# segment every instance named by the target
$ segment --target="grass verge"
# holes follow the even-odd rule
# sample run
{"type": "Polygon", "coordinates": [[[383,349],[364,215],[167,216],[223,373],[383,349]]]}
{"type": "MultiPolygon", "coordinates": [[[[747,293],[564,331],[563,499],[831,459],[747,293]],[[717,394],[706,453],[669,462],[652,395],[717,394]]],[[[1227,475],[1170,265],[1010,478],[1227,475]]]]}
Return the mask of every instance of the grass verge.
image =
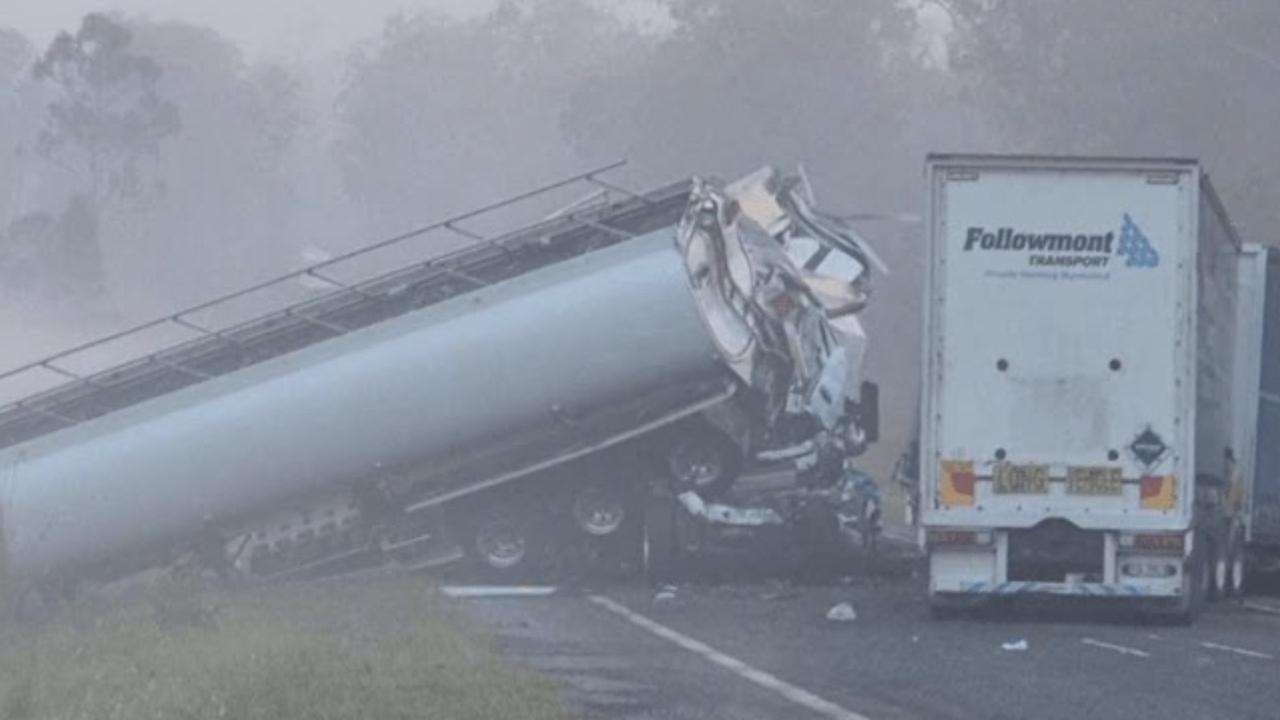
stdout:
{"type": "Polygon", "coordinates": [[[201,588],[192,581],[160,580],[125,600],[77,604],[38,626],[0,628],[0,719],[145,720],[151,719],[318,720],[429,718],[519,718],[560,720],[569,716],[549,680],[505,665],[488,639],[473,631],[420,580],[380,579],[355,582],[334,581],[223,592],[201,588]]]}

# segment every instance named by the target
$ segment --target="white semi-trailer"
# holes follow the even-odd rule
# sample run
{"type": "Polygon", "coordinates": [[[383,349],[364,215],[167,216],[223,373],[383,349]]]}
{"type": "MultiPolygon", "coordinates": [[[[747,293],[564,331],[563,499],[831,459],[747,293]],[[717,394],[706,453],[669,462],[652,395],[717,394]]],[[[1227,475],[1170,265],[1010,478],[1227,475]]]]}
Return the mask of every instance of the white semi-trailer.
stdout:
{"type": "Polygon", "coordinates": [[[1245,548],[1243,553],[1231,553],[1235,563],[1230,569],[1230,577],[1239,586],[1250,574],[1274,575],[1280,572],[1280,250],[1249,243],[1241,255],[1240,297],[1238,317],[1236,381],[1237,445],[1239,449],[1241,490],[1231,499],[1240,505],[1237,525],[1233,529],[1232,542],[1245,548]]]}
{"type": "Polygon", "coordinates": [[[1240,483],[1234,407],[1238,258],[1242,247],[1206,175],[1195,161],[935,155],[927,159],[929,249],[919,461],[921,536],[929,557],[929,593],[933,607],[943,613],[982,597],[1034,594],[1129,598],[1189,619],[1216,587],[1232,588],[1241,546],[1231,540],[1241,521],[1232,492],[1240,483]]]}
{"type": "MultiPolygon", "coordinates": [[[[772,446],[861,442],[873,411],[847,383],[862,338],[834,332],[830,318],[865,300],[865,277],[824,278],[787,257],[791,239],[802,237],[853,259],[860,276],[870,270],[860,242],[844,228],[824,222],[808,208],[799,186],[767,173],[751,187],[768,189],[781,212],[765,231],[720,184],[694,180],[609,202],[576,203],[531,226],[488,239],[469,229],[485,218],[475,213],[425,229],[467,239],[467,247],[447,255],[406,253],[404,236],[148,324],[138,331],[179,327],[196,338],[97,373],[77,371],[77,359],[106,347],[92,343],[0,376],[66,375],[66,383],[0,409],[0,592],[66,588],[85,578],[109,579],[164,561],[187,549],[214,565],[271,577],[390,559],[426,565],[468,553],[494,572],[523,567],[550,528],[573,526],[586,537],[609,537],[634,520],[638,491],[660,475],[683,490],[720,489],[753,455],[772,446]],[[209,326],[208,313],[249,296],[319,286],[334,290],[231,326],[209,326]],[[392,270],[356,282],[342,273],[393,250],[392,270]],[[557,512],[573,522],[547,521],[557,512]]],[[[577,179],[616,193],[618,188],[591,173],[577,179]]],[[[133,332],[107,339],[118,344],[136,338],[133,332]]]]}

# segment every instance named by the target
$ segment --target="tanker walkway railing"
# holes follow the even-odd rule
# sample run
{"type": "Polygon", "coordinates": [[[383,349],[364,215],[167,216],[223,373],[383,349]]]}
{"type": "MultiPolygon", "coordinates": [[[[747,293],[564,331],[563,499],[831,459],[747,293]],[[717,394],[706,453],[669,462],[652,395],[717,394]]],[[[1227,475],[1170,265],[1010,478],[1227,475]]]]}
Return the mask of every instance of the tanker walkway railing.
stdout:
{"type": "Polygon", "coordinates": [[[602,176],[624,164],[618,161],[380,241],[0,373],[0,393],[7,382],[33,379],[54,385],[0,407],[0,448],[8,447],[305,347],[521,274],[528,271],[674,224],[684,210],[689,184],[681,181],[649,192],[634,192],[602,176]],[[436,233],[466,243],[455,251],[418,253],[412,249],[391,267],[361,272],[356,268],[373,254],[436,233]],[[256,297],[267,302],[244,319],[220,325],[199,316],[256,297]],[[534,223],[514,224],[514,229],[482,232],[473,229],[484,220],[499,222],[519,205],[521,211],[538,210],[534,223]],[[152,345],[95,367],[90,357],[108,346],[152,345]],[[144,336],[177,331],[182,336],[175,341],[147,342],[144,336]],[[278,300],[267,296],[304,292],[304,300],[278,300]],[[340,278],[344,266],[357,276],[340,278]],[[555,208],[535,207],[559,199],[555,208]],[[77,357],[90,367],[75,366],[77,357]],[[565,205],[564,196],[576,198],[565,205]]]}

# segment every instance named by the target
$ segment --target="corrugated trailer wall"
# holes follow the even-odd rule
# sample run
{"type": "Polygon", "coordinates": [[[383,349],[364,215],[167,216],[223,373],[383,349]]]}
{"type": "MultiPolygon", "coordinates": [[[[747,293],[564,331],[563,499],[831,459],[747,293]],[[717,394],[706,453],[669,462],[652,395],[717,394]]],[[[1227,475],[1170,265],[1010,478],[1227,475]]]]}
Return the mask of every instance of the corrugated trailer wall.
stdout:
{"type": "Polygon", "coordinates": [[[1238,293],[1240,244],[1220,201],[1207,175],[1201,175],[1195,288],[1197,306],[1196,319],[1197,324],[1195,438],[1195,473],[1228,481],[1227,453],[1240,451],[1232,446],[1235,413],[1233,408],[1236,337],[1236,306],[1238,293]]]}

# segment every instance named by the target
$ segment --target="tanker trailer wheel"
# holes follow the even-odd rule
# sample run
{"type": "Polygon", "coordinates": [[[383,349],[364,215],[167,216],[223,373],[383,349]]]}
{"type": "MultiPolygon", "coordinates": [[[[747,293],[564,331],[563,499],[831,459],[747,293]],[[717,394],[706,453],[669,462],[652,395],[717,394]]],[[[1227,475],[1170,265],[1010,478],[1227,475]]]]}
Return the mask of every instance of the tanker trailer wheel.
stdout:
{"type": "Polygon", "coordinates": [[[737,479],[743,464],[742,451],[725,435],[709,427],[694,425],[670,440],[663,451],[667,474],[671,481],[672,490],[676,493],[694,491],[707,498],[723,495],[737,479]]]}
{"type": "Polygon", "coordinates": [[[465,538],[467,554],[474,569],[486,577],[497,580],[512,580],[527,576],[533,569],[542,553],[543,532],[536,519],[509,506],[481,507],[472,521],[468,524],[465,538]]]}
{"type": "Polygon", "coordinates": [[[572,515],[577,526],[581,531],[592,537],[606,537],[616,535],[628,521],[627,501],[623,489],[618,483],[604,482],[596,482],[583,485],[574,492],[572,507],[572,515]]]}

